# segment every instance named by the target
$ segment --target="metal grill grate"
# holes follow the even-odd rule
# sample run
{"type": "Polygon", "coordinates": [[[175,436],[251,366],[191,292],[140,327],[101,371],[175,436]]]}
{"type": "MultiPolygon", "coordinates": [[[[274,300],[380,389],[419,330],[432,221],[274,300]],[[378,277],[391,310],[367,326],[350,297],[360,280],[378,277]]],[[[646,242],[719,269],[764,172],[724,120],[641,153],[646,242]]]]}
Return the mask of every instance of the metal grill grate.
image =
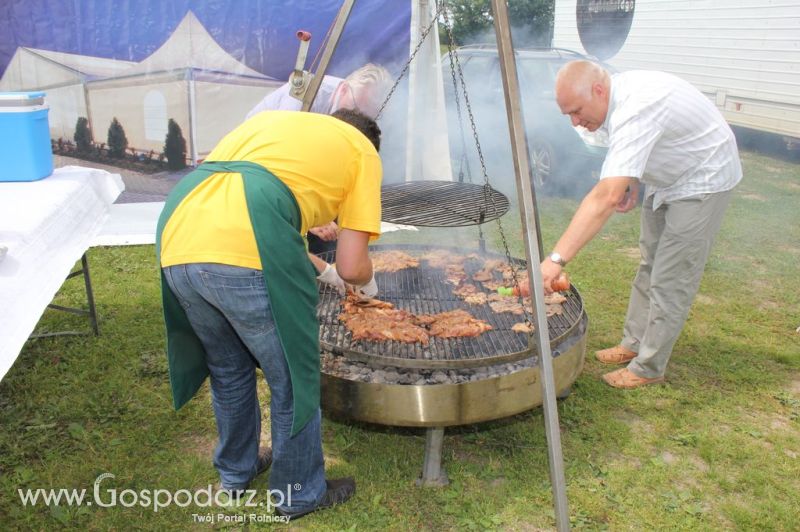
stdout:
{"type": "Polygon", "coordinates": [[[446,181],[414,181],[382,187],[382,221],[394,223],[433,227],[454,227],[481,224],[503,216],[509,209],[509,202],[505,195],[487,185],[446,181]]]}
{"type": "MultiPolygon", "coordinates": [[[[428,347],[417,343],[361,341],[352,340],[351,334],[338,319],[341,309],[341,298],[336,291],[324,285],[320,290],[320,302],[318,308],[321,347],[329,351],[371,364],[419,368],[454,368],[477,367],[515,361],[531,356],[528,335],[511,331],[513,325],[524,320],[522,316],[509,313],[496,313],[487,305],[470,305],[453,294],[453,285],[446,282],[443,269],[429,267],[424,260],[419,266],[390,273],[380,272],[376,273],[380,299],[392,303],[397,308],[420,314],[437,313],[461,308],[467,310],[475,317],[491,324],[494,329],[473,338],[445,338],[431,337],[428,347]]],[[[548,317],[550,341],[553,346],[563,341],[578,324],[583,313],[582,299],[574,287],[566,295],[567,301],[563,303],[564,314],[548,317]]],[[[402,250],[417,256],[435,249],[444,249],[453,253],[464,254],[469,252],[462,249],[406,245],[370,246],[370,251],[402,250]]],[[[468,260],[464,266],[469,277],[483,267],[483,260],[468,260]]],[[[504,258],[500,255],[474,252],[482,258],[504,258]]],[[[523,265],[524,261],[515,260],[515,265],[523,265]]]]}

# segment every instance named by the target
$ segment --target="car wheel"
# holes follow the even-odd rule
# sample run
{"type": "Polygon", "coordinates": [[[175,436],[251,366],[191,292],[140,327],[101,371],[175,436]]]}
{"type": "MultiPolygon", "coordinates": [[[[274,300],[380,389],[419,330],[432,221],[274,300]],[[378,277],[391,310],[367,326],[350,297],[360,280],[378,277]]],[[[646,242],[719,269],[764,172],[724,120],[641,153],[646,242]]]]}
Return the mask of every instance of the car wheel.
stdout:
{"type": "Polygon", "coordinates": [[[556,157],[555,152],[551,144],[541,137],[534,137],[530,143],[531,162],[534,186],[538,188],[546,187],[550,182],[556,169],[556,157]]]}

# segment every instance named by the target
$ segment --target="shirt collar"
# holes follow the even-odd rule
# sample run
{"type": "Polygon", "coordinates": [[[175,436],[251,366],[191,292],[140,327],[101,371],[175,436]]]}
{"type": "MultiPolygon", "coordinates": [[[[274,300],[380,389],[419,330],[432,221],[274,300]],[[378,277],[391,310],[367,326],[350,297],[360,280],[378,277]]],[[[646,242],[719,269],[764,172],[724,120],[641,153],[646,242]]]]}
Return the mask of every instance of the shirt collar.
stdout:
{"type": "Polygon", "coordinates": [[[610,75],[609,86],[609,98],[607,114],[603,123],[600,129],[607,131],[610,123],[610,118],[616,106],[614,98],[614,79],[616,78],[616,74],[610,75]]]}

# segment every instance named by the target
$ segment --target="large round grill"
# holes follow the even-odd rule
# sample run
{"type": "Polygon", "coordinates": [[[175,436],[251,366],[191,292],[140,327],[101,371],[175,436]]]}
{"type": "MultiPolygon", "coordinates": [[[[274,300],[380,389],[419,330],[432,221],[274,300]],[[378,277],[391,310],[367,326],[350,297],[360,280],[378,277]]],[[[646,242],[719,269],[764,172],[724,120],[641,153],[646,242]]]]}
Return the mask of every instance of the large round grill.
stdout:
{"type": "Polygon", "coordinates": [[[435,227],[452,227],[478,225],[502,217],[509,209],[510,205],[507,197],[487,184],[477,184],[448,181],[412,181],[402,183],[386,185],[381,188],[382,208],[382,221],[409,225],[435,227]]]}
{"type": "MultiPolygon", "coordinates": [[[[350,332],[338,318],[341,311],[341,298],[334,289],[321,287],[318,311],[321,347],[325,350],[373,365],[412,368],[471,368],[521,360],[533,355],[528,335],[510,330],[514,324],[524,321],[524,315],[494,312],[487,304],[479,305],[468,304],[453,294],[454,286],[446,281],[444,269],[431,267],[421,260],[419,266],[392,272],[377,272],[376,277],[380,299],[393,303],[395,307],[417,314],[431,314],[461,308],[492,325],[493,329],[476,337],[450,338],[431,337],[428,345],[390,341],[373,341],[353,340],[350,332]]],[[[564,294],[568,298],[563,304],[563,314],[548,317],[549,338],[553,347],[561,343],[578,324],[583,313],[582,299],[575,288],[564,294]]],[[[453,253],[465,254],[464,249],[459,249],[412,245],[372,246],[370,251],[399,250],[418,256],[434,249],[445,249],[453,253]]],[[[464,263],[466,273],[469,277],[483,267],[483,261],[472,259],[464,263]]],[[[504,258],[498,254],[480,253],[479,259],[504,258]]],[[[524,261],[513,259],[513,266],[524,266],[524,261]]],[[[559,351],[553,350],[554,357],[559,351]]],[[[331,257],[321,257],[330,261],[331,257]]]]}

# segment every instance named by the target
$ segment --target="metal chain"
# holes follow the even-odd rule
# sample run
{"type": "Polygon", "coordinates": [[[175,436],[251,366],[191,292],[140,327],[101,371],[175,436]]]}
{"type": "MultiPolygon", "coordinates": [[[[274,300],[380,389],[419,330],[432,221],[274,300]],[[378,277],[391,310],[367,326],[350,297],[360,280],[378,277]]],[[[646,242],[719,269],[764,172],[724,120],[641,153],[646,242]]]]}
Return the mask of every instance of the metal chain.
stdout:
{"type": "Polygon", "coordinates": [[[412,52],[408,60],[405,64],[399,75],[387,94],[375,118],[376,122],[379,119],[382,113],[402,79],[408,70],[412,61],[424,43],[427,36],[437,22],[439,16],[443,10],[445,5],[445,1],[441,1],[438,8],[434,14],[430,23],[420,35],[419,41],[412,52]]]}
{"type": "MultiPolygon", "coordinates": [[[[482,173],[484,178],[484,200],[492,205],[494,212],[498,212],[494,196],[491,192],[491,187],[481,147],[464,77],[458,55],[455,50],[452,50],[452,56],[454,57],[460,83],[478,155],[482,173]]],[[[519,280],[516,269],[513,265],[508,243],[500,216],[496,220],[503,247],[512,278],[513,285],[519,288],[519,280]]],[[[528,311],[520,293],[518,298],[523,310],[525,321],[527,325],[532,325],[528,311]]],[[[446,9],[443,15],[448,32],[450,43],[455,42],[453,36],[446,9]]],[[[446,0],[442,0],[443,6],[446,0]]]]}
{"type": "MultiPolygon", "coordinates": [[[[469,158],[467,154],[467,142],[464,136],[464,122],[461,112],[461,104],[459,94],[463,94],[465,104],[469,113],[469,120],[472,127],[472,131],[483,171],[484,185],[483,191],[484,199],[483,204],[487,205],[486,197],[487,191],[493,202],[494,198],[486,187],[489,183],[489,177],[486,172],[486,167],[483,162],[483,155],[475,126],[475,119],[472,115],[472,109],[469,104],[469,98],[467,94],[467,88],[455,48],[455,38],[446,9],[441,13],[444,20],[444,26],[447,30],[447,57],[450,62],[450,74],[453,79],[453,92],[455,96],[456,110],[458,114],[458,129],[461,136],[461,159],[458,164],[467,164],[467,178],[472,184],[472,173],[469,167],[469,158]],[[461,81],[461,91],[459,91],[456,76],[456,70],[458,70],[458,76],[461,81]]],[[[478,238],[484,242],[483,229],[483,223],[478,223],[478,238]]],[[[498,208],[492,203],[496,213],[498,208]]],[[[446,0],[442,0],[443,5],[446,0]]]]}
{"type": "Polygon", "coordinates": [[[454,41],[451,28],[449,26],[448,15],[444,13],[445,24],[448,29],[448,57],[453,87],[454,103],[456,108],[461,144],[461,154],[459,162],[459,182],[463,182],[464,174],[464,167],[466,167],[467,182],[472,183],[472,176],[467,155],[467,150],[463,124],[464,121],[461,109],[460,97],[460,93],[456,76],[455,62],[454,57],[456,54],[454,47],[454,41]]]}
{"type": "MultiPolygon", "coordinates": [[[[448,33],[449,40],[448,47],[448,53],[452,64],[454,62],[461,88],[477,152],[484,181],[484,202],[492,205],[494,212],[498,212],[498,210],[489,180],[485,162],[482,151],[461,65],[456,52],[453,47],[455,41],[446,8],[446,0],[437,0],[437,8],[429,24],[421,34],[418,42],[378,111],[375,120],[379,118],[405,74],[409,69],[411,63],[422,46],[427,36],[438,21],[438,17],[442,14],[448,33]]],[[[508,243],[500,216],[496,219],[507,262],[510,269],[514,286],[519,286],[519,280],[516,270],[513,265],[508,243]]],[[[521,304],[526,324],[532,325],[526,306],[522,302],[522,296],[518,295],[518,300],[521,304]]],[[[480,238],[482,238],[482,224],[479,222],[478,226],[480,238]]],[[[460,109],[459,107],[459,120],[461,120],[460,109]]],[[[455,73],[453,76],[455,85],[455,73]]]]}

